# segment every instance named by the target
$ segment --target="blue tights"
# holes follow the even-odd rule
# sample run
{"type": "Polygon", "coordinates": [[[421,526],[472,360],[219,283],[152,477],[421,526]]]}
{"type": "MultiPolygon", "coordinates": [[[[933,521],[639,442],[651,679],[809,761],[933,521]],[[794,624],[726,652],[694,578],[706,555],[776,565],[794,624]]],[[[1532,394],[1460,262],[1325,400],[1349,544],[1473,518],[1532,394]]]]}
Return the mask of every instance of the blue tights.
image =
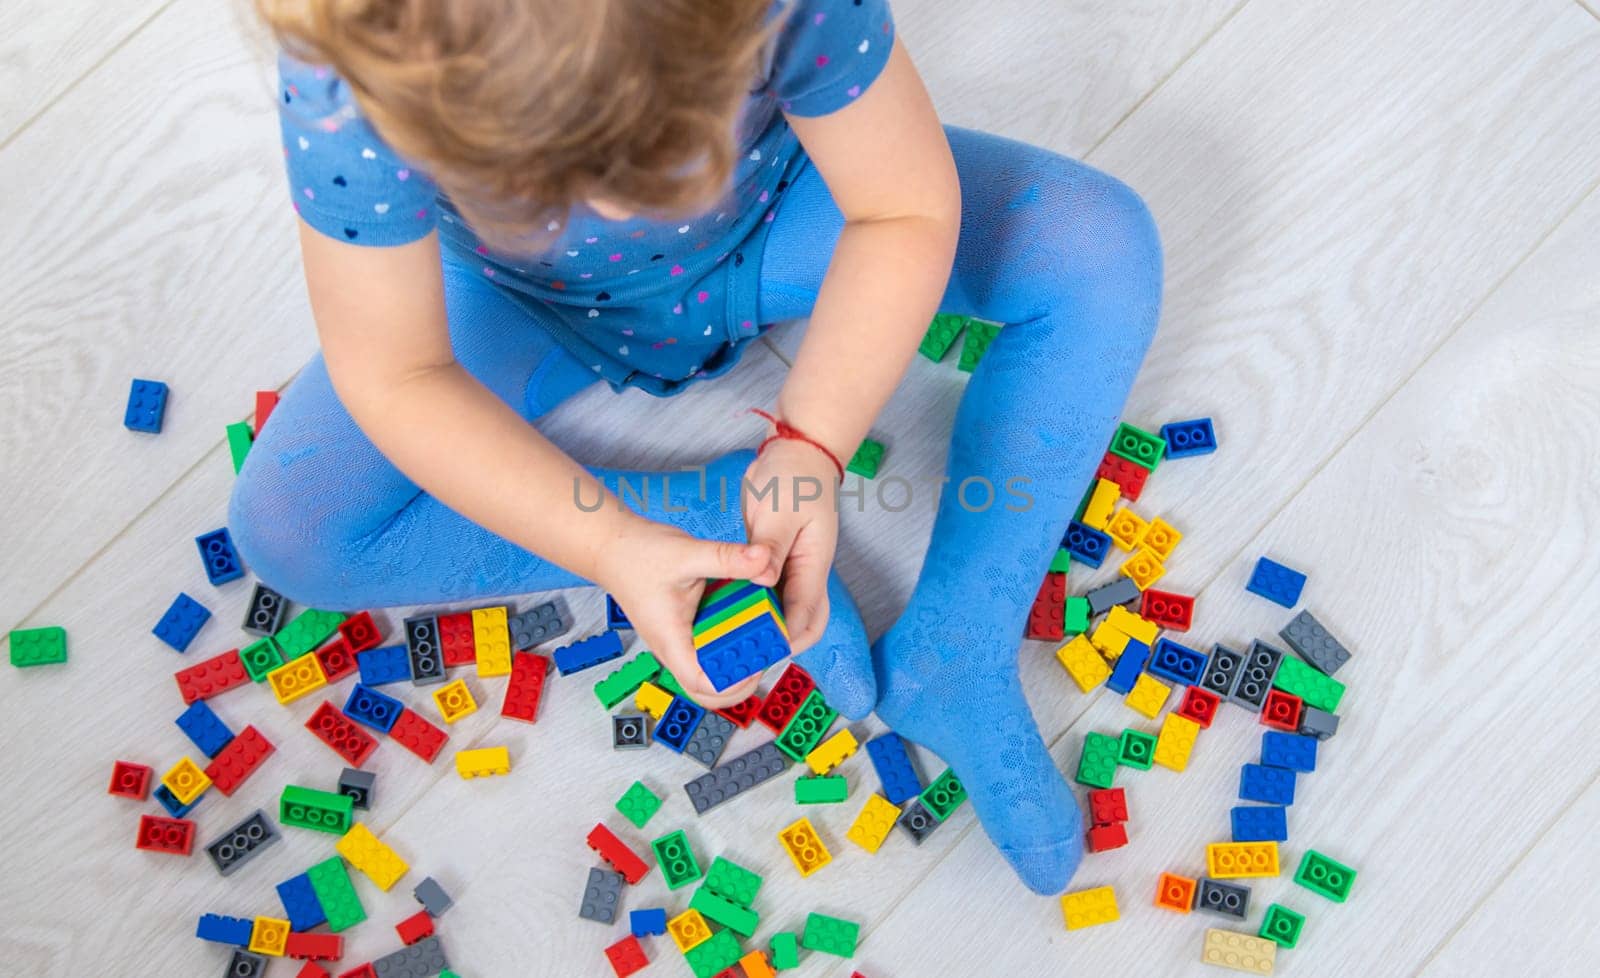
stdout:
{"type": "MultiPolygon", "coordinates": [[[[1038,148],[952,127],[947,130],[963,185],[963,226],[955,266],[941,310],[1007,323],[973,374],[957,412],[947,471],[952,489],[973,478],[999,488],[1022,479],[1031,506],[965,508],[954,490],[942,496],[927,556],[907,610],[870,648],[852,601],[836,577],[830,581],[831,617],[821,642],[801,659],[832,704],[856,718],[873,708],[893,728],[941,756],[964,782],[986,832],[1029,887],[1042,894],[1063,890],[1081,856],[1081,815],[1036,726],[1017,678],[1017,649],[1027,612],[1079,497],[1090,479],[1155,329],[1160,304],[1161,254],[1153,221],[1135,193],[1105,174],[1038,148]]],[[[580,579],[470,523],[418,489],[382,457],[342,410],[319,357],[296,379],[248,458],[235,489],[229,520],[245,558],[259,575],[299,601],[336,608],[431,603],[576,586],[580,579]]],[[[554,345],[521,308],[502,298],[474,272],[446,263],[446,295],[455,353],[465,367],[532,422],[594,380],[593,371],[554,345]]],[[[808,315],[843,221],[819,175],[809,169],[787,189],[762,260],[760,300],[763,323],[808,315]]],[[[691,480],[674,480],[671,512],[656,492],[646,514],[710,539],[742,538],[742,516],[733,509],[699,503],[691,480]]],[[[741,451],[710,464],[711,478],[736,479],[751,457],[741,451]]]]}

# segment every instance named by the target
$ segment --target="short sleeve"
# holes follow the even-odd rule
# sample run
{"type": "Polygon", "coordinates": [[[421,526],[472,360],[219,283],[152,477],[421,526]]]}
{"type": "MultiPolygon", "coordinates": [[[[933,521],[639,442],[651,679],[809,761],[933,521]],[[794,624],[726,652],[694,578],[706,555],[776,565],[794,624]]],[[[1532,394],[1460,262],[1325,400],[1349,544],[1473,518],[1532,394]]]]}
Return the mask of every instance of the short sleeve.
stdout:
{"type": "Polygon", "coordinates": [[[786,113],[806,117],[828,115],[858,98],[882,72],[894,44],[894,27],[887,0],[779,0],[777,15],[787,18],[777,39],[768,88],[786,113]]]}
{"type": "Polygon", "coordinates": [[[306,64],[283,54],[279,56],[279,111],[289,183],[295,209],[305,221],[322,234],[359,245],[396,246],[423,238],[436,227],[436,188],[428,178],[401,160],[363,119],[345,83],[326,67],[306,64]]]}

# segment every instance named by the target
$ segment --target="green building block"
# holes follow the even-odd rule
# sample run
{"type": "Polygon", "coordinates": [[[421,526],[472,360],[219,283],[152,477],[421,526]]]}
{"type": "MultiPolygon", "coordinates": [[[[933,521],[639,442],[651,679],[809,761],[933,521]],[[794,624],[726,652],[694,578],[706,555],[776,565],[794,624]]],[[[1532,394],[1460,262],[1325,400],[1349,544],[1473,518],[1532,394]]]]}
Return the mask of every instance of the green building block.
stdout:
{"type": "Polygon", "coordinates": [[[717,895],[739,906],[747,908],[751,907],[763,881],[761,876],[723,857],[716,857],[706,873],[704,886],[717,895]]]}
{"type": "Polygon", "coordinates": [[[1119,747],[1118,764],[1141,770],[1149,770],[1152,766],[1157,737],[1151,734],[1132,729],[1125,729],[1118,743],[1119,747]]]}
{"type": "Polygon", "coordinates": [[[226,437],[235,474],[239,472],[251,447],[253,438],[249,423],[240,421],[226,426],[226,437]]]}
{"type": "Polygon", "coordinates": [[[1356,871],[1312,849],[1307,849],[1293,878],[1294,882],[1336,902],[1345,902],[1355,879],[1356,871]]]}
{"type": "Polygon", "coordinates": [[[1273,681],[1274,686],[1302,699],[1306,704],[1328,712],[1336,712],[1346,688],[1344,684],[1296,658],[1285,656],[1273,681]]]}
{"type": "Polygon", "coordinates": [[[823,738],[838,714],[828,706],[819,691],[813,689],[778,737],[776,743],[778,749],[797,762],[802,762],[823,738]]]}
{"type": "Polygon", "coordinates": [[[352,820],[354,800],[351,796],[286,784],[281,794],[279,820],[282,824],[340,835],[348,832],[352,820]]]}
{"type": "Polygon", "coordinates": [[[675,890],[702,878],[702,870],[696,861],[686,836],[682,829],[654,840],[652,850],[670,890],[675,890]]]}
{"type": "Polygon", "coordinates": [[[795,802],[802,805],[839,803],[848,799],[848,783],[842,775],[823,777],[811,776],[795,779],[795,802]]]}
{"type": "Polygon", "coordinates": [[[1064,633],[1069,636],[1085,633],[1088,629],[1090,618],[1090,607],[1086,597],[1076,595],[1067,597],[1064,608],[1064,633]]]}
{"type": "Polygon", "coordinates": [[[970,320],[966,331],[958,363],[958,369],[964,372],[972,372],[976,367],[994,339],[1000,333],[1001,325],[975,320],[970,320]]]}
{"type": "Polygon", "coordinates": [[[859,924],[813,912],[809,914],[801,940],[801,947],[846,958],[853,956],[859,933],[859,924]]]}
{"type": "Polygon", "coordinates": [[[736,963],[744,953],[732,930],[722,930],[685,953],[685,958],[696,978],[713,978],[736,963]]]}
{"type": "Polygon", "coordinates": [[[850,460],[846,468],[848,472],[855,473],[867,479],[873,479],[877,475],[885,453],[885,445],[868,437],[860,445],[850,460]]]}
{"type": "Polygon", "coordinates": [[[1305,920],[1305,916],[1278,903],[1273,903],[1269,907],[1260,929],[1259,936],[1273,941],[1284,949],[1293,949],[1298,942],[1305,920]]]}
{"type": "Polygon", "coordinates": [[[791,969],[797,967],[799,962],[798,953],[798,936],[791,932],[781,932],[773,935],[770,946],[771,954],[771,963],[774,969],[779,970],[791,969]]]}
{"type": "Polygon", "coordinates": [[[1109,450],[1113,453],[1153,472],[1157,467],[1166,450],[1165,439],[1124,422],[1119,424],[1113,436],[1109,450]]]}
{"type": "Polygon", "coordinates": [[[922,804],[936,819],[942,822],[968,798],[963,785],[948,767],[941,775],[928,785],[918,797],[922,804]]]}
{"type": "Polygon", "coordinates": [[[1071,563],[1071,557],[1070,552],[1064,547],[1059,547],[1051,560],[1048,570],[1052,572],[1066,573],[1070,571],[1071,563]]]}
{"type": "Polygon", "coordinates": [[[311,867],[307,872],[314,892],[325,913],[330,931],[337,933],[367,919],[357,893],[350,881],[342,859],[338,856],[334,856],[311,867]]]}
{"type": "Polygon", "coordinates": [[[1112,786],[1120,752],[1120,742],[1118,738],[1096,732],[1090,732],[1086,735],[1075,781],[1094,788],[1108,788],[1112,786]]]}
{"type": "Polygon", "coordinates": [[[9,632],[10,660],[13,666],[22,668],[66,662],[67,656],[65,629],[57,625],[37,628],[13,630],[9,632]]]}
{"type": "Polygon", "coordinates": [[[669,669],[663,668],[655,679],[651,680],[654,684],[671,694],[687,700],[693,701],[693,699],[676,679],[669,669]]]}
{"type": "Polygon", "coordinates": [[[662,805],[662,800],[640,781],[635,781],[616,803],[616,807],[636,828],[643,829],[649,821],[662,805]]]}
{"type": "Polygon", "coordinates": [[[939,314],[934,316],[919,346],[919,353],[936,363],[941,361],[969,321],[968,317],[954,314],[939,314]]]}
{"type": "Polygon", "coordinates": [[[274,639],[269,636],[265,636],[239,650],[239,657],[247,673],[254,682],[264,682],[267,673],[283,664],[284,660],[274,639]]]}
{"type": "Polygon", "coordinates": [[[341,613],[306,608],[273,636],[281,649],[286,662],[315,649],[327,639],[348,616],[341,613]]]}
{"type": "Polygon", "coordinates": [[[747,907],[743,907],[721,897],[703,884],[695,893],[689,905],[691,909],[698,910],[704,917],[725,927],[745,937],[752,936],[759,923],[759,915],[747,907]]]}
{"type": "Polygon", "coordinates": [[[641,651],[639,654],[595,684],[594,692],[605,709],[610,710],[633,695],[644,682],[654,681],[663,669],[661,665],[650,651],[641,651]]]}
{"type": "MultiPolygon", "coordinates": [[[[697,636],[713,628],[763,602],[769,602],[775,611],[778,606],[778,599],[771,589],[763,588],[752,592],[735,603],[724,608],[712,615],[695,621],[692,628],[692,635],[697,636]]],[[[743,584],[748,582],[737,582],[743,584]]]]}

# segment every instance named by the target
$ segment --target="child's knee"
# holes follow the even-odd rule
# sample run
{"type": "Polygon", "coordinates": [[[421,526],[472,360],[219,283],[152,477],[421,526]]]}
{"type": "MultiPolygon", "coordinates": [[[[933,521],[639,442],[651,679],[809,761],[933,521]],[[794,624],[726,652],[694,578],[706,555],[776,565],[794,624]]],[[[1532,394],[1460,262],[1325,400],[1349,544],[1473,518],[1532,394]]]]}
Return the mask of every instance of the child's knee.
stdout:
{"type": "Polygon", "coordinates": [[[311,606],[335,609],[341,607],[336,560],[330,560],[330,542],[322,538],[319,528],[306,519],[293,488],[286,484],[282,469],[264,459],[247,460],[230,495],[228,526],[246,567],[255,577],[295,602],[311,606]]]}

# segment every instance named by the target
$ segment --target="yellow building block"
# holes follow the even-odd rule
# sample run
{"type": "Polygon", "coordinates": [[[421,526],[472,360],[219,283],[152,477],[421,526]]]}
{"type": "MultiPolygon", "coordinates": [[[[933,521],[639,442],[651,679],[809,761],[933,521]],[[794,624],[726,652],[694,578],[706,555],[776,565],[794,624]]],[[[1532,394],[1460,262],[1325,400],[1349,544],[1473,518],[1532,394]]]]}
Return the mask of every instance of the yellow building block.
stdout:
{"type": "Polygon", "coordinates": [[[1090,636],[1090,642],[1108,661],[1114,663],[1121,655],[1131,637],[1110,623],[1109,618],[1100,623],[1090,636]]]}
{"type": "Polygon", "coordinates": [[[634,698],[636,708],[648,714],[655,720],[659,721],[673,700],[673,696],[660,687],[650,682],[646,682],[641,685],[634,698]]]}
{"type": "Polygon", "coordinates": [[[1061,903],[1066,929],[1070,931],[1115,921],[1120,919],[1114,890],[1110,885],[1097,888],[1062,894],[1061,903]]]}
{"type": "Polygon", "coordinates": [[[1174,549],[1183,538],[1183,534],[1162,519],[1158,517],[1151,521],[1142,541],[1142,546],[1154,553],[1159,560],[1166,562],[1174,549]]]}
{"type": "Polygon", "coordinates": [[[288,920],[263,917],[255,917],[247,949],[254,953],[280,956],[284,955],[287,938],[290,932],[290,924],[288,920]]]}
{"type": "Polygon", "coordinates": [[[1164,706],[1170,693],[1170,687],[1148,673],[1141,673],[1130,691],[1125,698],[1125,704],[1147,718],[1154,719],[1164,706]]]}
{"type": "Polygon", "coordinates": [[[1129,553],[1137,547],[1149,524],[1139,515],[1124,507],[1112,515],[1104,530],[1110,536],[1117,547],[1129,553]]]}
{"type": "Polygon", "coordinates": [[[712,937],[712,932],[700,911],[692,908],[670,919],[667,924],[668,932],[681,952],[687,952],[712,937]]]}
{"type": "Polygon", "coordinates": [[[786,623],[776,612],[776,608],[770,600],[764,599],[692,637],[697,650],[724,636],[764,616],[771,616],[775,624],[787,639],[786,623]]]}
{"type": "Polygon", "coordinates": [[[1164,719],[1153,755],[1154,763],[1178,772],[1184,771],[1201,728],[1194,720],[1169,712],[1164,719]]]}
{"type": "Polygon", "coordinates": [[[1113,605],[1104,621],[1116,629],[1149,646],[1154,646],[1160,631],[1160,626],[1145,619],[1121,605],[1113,605]]]}
{"type": "Polygon", "coordinates": [[[744,978],[776,978],[777,973],[770,964],[764,952],[756,950],[750,952],[740,959],[738,963],[743,970],[744,978]]]}
{"type": "Polygon", "coordinates": [[[802,817],[779,832],[779,840],[802,877],[808,877],[831,861],[831,855],[816,832],[808,818],[802,817]]]}
{"type": "Polygon", "coordinates": [[[902,810],[877,793],[871,793],[847,833],[847,838],[870,853],[876,853],[892,829],[902,810]]]}
{"type": "Polygon", "coordinates": [[[512,651],[505,606],[475,609],[471,612],[473,625],[477,675],[481,678],[495,677],[510,674],[512,664],[512,651]]]}
{"type": "Polygon", "coordinates": [[[316,654],[306,653],[267,673],[267,679],[278,702],[287,705],[327,685],[326,675],[316,654]]]}
{"type": "Polygon", "coordinates": [[[1279,849],[1275,841],[1258,842],[1218,843],[1207,846],[1207,859],[1208,875],[1213,878],[1223,879],[1263,877],[1276,877],[1280,875],[1279,849]]]}
{"type": "Polygon", "coordinates": [[[185,756],[163,775],[162,782],[179,802],[185,805],[197,798],[212,785],[212,781],[208,775],[188,757],[185,756]]]}
{"type": "Polygon", "coordinates": [[[1201,960],[1205,963],[1260,976],[1272,976],[1278,945],[1271,940],[1231,931],[1212,928],[1205,931],[1201,960]]]}
{"type": "Polygon", "coordinates": [[[1111,669],[1086,636],[1078,635],[1057,650],[1056,657],[1083,693],[1087,693],[1110,677],[1111,669]]]}
{"type": "Polygon", "coordinates": [[[491,747],[457,751],[455,758],[457,773],[464,779],[509,774],[511,767],[508,747],[504,746],[491,747]]]}
{"type": "Polygon", "coordinates": [[[1097,530],[1105,531],[1120,496],[1120,488],[1118,484],[1105,479],[1097,479],[1089,500],[1086,505],[1081,522],[1097,530]]]}
{"type": "Polygon", "coordinates": [[[826,775],[846,759],[853,755],[858,747],[857,740],[848,728],[843,728],[815,748],[806,758],[807,764],[816,775],[826,775]]]}
{"type": "Polygon", "coordinates": [[[435,690],[433,694],[433,698],[440,711],[444,721],[449,725],[477,711],[477,705],[464,679],[457,679],[435,690]]]}
{"type": "Polygon", "coordinates": [[[350,829],[335,845],[336,851],[348,862],[365,875],[383,891],[387,891],[408,872],[409,866],[388,846],[375,835],[362,823],[356,822],[350,829]]]}
{"type": "Polygon", "coordinates": [[[1119,569],[1122,574],[1130,578],[1143,591],[1165,574],[1165,569],[1161,561],[1147,549],[1142,548],[1125,560],[1119,569]]]}

